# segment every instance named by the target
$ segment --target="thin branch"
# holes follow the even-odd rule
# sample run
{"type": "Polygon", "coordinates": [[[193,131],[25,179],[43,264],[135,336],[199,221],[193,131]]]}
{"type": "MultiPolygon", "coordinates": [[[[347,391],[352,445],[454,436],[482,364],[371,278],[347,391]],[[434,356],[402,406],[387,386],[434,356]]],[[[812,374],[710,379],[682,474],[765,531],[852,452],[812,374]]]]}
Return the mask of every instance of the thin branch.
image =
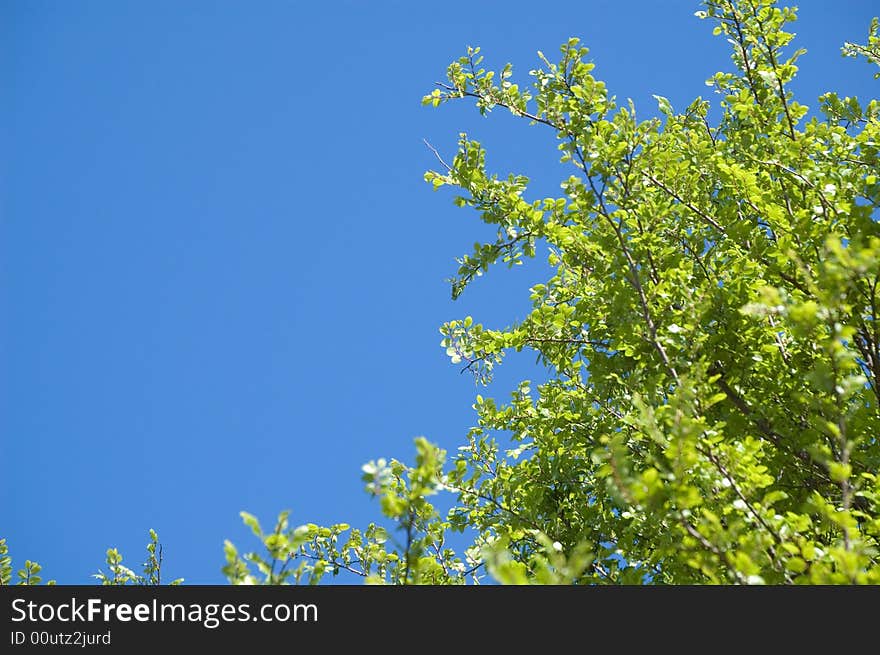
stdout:
{"type": "Polygon", "coordinates": [[[457,93],[461,97],[469,97],[483,100],[487,100],[498,106],[508,109],[517,115],[553,128],[558,130],[562,130],[562,127],[548,120],[513,106],[496,97],[473,92],[461,89],[438,81],[436,85],[448,91],[457,93]]]}
{"type": "Polygon", "coordinates": [[[469,495],[480,500],[486,501],[500,510],[509,514],[524,524],[533,529],[543,532],[540,526],[534,521],[523,516],[514,510],[507,507],[493,497],[471,490],[466,489],[447,484],[445,486],[450,490],[463,495],[469,495]]]}
{"type": "Polygon", "coordinates": [[[637,267],[619,225],[612,219],[604,202],[603,193],[598,190],[587,165],[583,153],[572,137],[571,138],[580,166],[589,185],[599,204],[600,214],[612,228],[625,258],[631,275],[630,282],[638,293],[643,316],[651,337],[650,341],[659,354],[666,369],[677,384],[679,383],[679,377],[657,335],[657,329],[652,317],[645,292],[641,282],[637,267]]]}
{"type": "MultiPolygon", "coordinates": [[[[329,565],[335,568],[339,568],[350,572],[361,577],[367,577],[367,573],[361,570],[354,569],[351,566],[339,561],[334,560],[329,562],[329,565]]],[[[303,558],[315,561],[327,561],[321,557],[307,553],[301,552],[293,555],[293,557],[303,557],[303,558]]],[[[361,563],[359,560],[355,563],[361,563]]]]}
{"type": "MultiPolygon", "coordinates": [[[[742,397],[725,380],[722,374],[715,383],[737,410],[755,426],[764,437],[778,448],[792,453],[805,464],[810,466],[814,474],[825,482],[829,481],[825,470],[804,450],[792,450],[784,447],[782,435],[775,431],[769,421],[754,411],[742,397]]],[[[710,374],[721,372],[714,366],[710,371],[710,374]]]]}
{"type": "Polygon", "coordinates": [[[739,17],[731,4],[731,9],[733,17],[729,22],[733,24],[737,34],[737,44],[740,49],[747,80],[751,91],[755,101],[756,105],[761,106],[761,102],[757,93],[757,89],[752,75],[752,71],[750,66],[744,37],[739,17]]]}
{"type": "Polygon", "coordinates": [[[538,343],[554,343],[578,345],[589,345],[595,347],[608,348],[608,343],[604,341],[566,338],[548,338],[530,337],[532,336],[526,338],[526,343],[531,345],[533,342],[538,343]]]}
{"type": "MultiPolygon", "coordinates": [[[[780,352],[782,358],[785,364],[791,367],[791,361],[784,343],[781,338],[778,331],[774,331],[774,339],[776,342],[780,352]]],[[[775,329],[776,325],[772,315],[768,315],[768,320],[771,326],[775,329]]]]}
{"type": "Polygon", "coordinates": [[[485,566],[485,561],[481,561],[470,568],[462,572],[462,577],[466,577],[473,574],[475,572],[481,567],[485,566]]]}
{"type": "Polygon", "coordinates": [[[809,297],[812,297],[812,294],[807,287],[800,282],[795,277],[791,276],[780,270],[776,273],[784,280],[800,291],[809,297]]]}
{"type": "Polygon", "coordinates": [[[726,235],[726,230],[716,221],[711,217],[688,202],[683,199],[676,193],[653,176],[645,172],[645,176],[653,183],[681,204],[688,208],[705,222],[726,235]]]}
{"type": "MultiPolygon", "coordinates": [[[[784,542],[778,532],[768,524],[760,514],[754,509],[749,501],[740,489],[733,477],[727,470],[717,457],[708,446],[702,447],[698,446],[698,450],[709,459],[716,468],[728,482],[738,497],[746,507],[748,511],[774,539],[780,545],[784,542]]],[[[783,570],[784,567],[779,563],[775,549],[771,546],[769,549],[772,557],[774,566],[779,570],[783,570]]]]}
{"type": "Polygon", "coordinates": [[[758,15],[756,7],[752,6],[753,15],[761,31],[760,31],[772,70],[777,83],[778,93],[783,107],[790,133],[791,140],[796,140],[796,134],[794,124],[785,95],[785,91],[779,71],[773,48],[769,43],[762,23],[758,15]]]}
{"type": "Polygon", "coordinates": [[[404,586],[409,584],[409,577],[412,555],[413,530],[415,517],[411,506],[407,514],[406,530],[406,538],[405,557],[403,582],[404,586]]]}
{"type": "Polygon", "coordinates": [[[423,138],[423,142],[433,153],[440,163],[445,168],[447,172],[451,172],[452,168],[445,162],[440,154],[436,148],[430,144],[427,140],[423,138]]]}

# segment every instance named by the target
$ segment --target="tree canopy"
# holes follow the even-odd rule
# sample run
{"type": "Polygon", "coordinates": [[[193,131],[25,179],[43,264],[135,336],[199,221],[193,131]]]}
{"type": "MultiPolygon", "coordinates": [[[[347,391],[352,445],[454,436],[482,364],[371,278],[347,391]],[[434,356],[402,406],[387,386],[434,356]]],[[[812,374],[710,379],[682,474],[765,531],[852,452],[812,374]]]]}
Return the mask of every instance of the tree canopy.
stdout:
{"type": "MultiPolygon", "coordinates": [[[[456,205],[475,209],[483,221],[497,227],[497,239],[463,256],[451,287],[454,298],[494,263],[516,264],[546,249],[554,276],[530,289],[533,310],[524,321],[504,329],[488,328],[470,317],[443,325],[443,343],[451,359],[486,381],[508,351],[534,350],[551,373],[549,382],[535,386],[524,380],[505,404],[477,395],[478,422],[448,469],[442,452],[420,439],[415,465],[378,461],[364,468],[369,490],[381,498],[383,514],[399,522],[407,539],[397,551],[388,552],[386,530],[308,527],[264,538],[276,559],[293,550],[303,559],[294,576],[348,568],[382,581],[449,583],[488,572],[505,582],[651,583],[880,583],[880,499],[878,495],[880,367],[880,267],[878,103],[825,93],[814,116],[789,90],[802,50],[790,49],[795,11],[766,0],[718,1],[697,13],[732,45],[733,73],[718,73],[706,82],[720,102],[720,119],[710,123],[710,101],[698,98],[679,112],[657,96],[661,118],[638,119],[634,105],[610,98],[577,38],[562,45],[560,58],[530,72],[532,85],[514,83],[512,66],[486,71],[478,47],[448,66],[447,81],[423,100],[433,106],[469,98],[483,115],[503,108],[553,137],[570,169],[559,198],[529,199],[526,177],[490,173],[482,145],[462,134],[456,156],[425,176],[434,187],[456,187],[456,205]],[[460,556],[444,547],[447,530],[476,530],[475,545],[460,556]],[[456,506],[442,518],[427,499],[438,490],[456,494],[456,506]],[[509,434],[513,448],[501,448],[497,434],[509,434]]],[[[873,21],[867,46],[845,44],[844,52],[878,62],[877,21],[873,21]]],[[[229,578],[241,581],[245,568],[229,546],[229,578]]]]}
{"type": "MultiPolygon", "coordinates": [[[[487,71],[478,47],[448,66],[447,79],[423,99],[428,106],[471,100],[482,115],[504,109],[555,140],[571,175],[562,179],[560,197],[530,199],[528,178],[490,172],[483,146],[463,133],[453,158],[437,153],[437,167],[424,176],[434,188],[453,187],[456,205],[474,210],[482,221],[497,227],[497,238],[462,256],[451,286],[455,298],[494,264],[514,265],[545,253],[553,276],[529,289],[533,309],[523,321],[499,330],[469,316],[442,325],[443,344],[451,360],[486,383],[509,351],[534,350],[550,376],[543,384],[520,383],[507,402],[476,396],[477,422],[454,457],[420,437],[413,464],[381,459],[363,466],[363,478],[391,527],[290,526],[286,511],[268,531],[251,514],[241,513],[262,544],[261,551],[242,554],[227,541],[224,573],[232,583],[318,582],[326,575],[347,572],[372,582],[454,584],[493,579],[506,583],[640,584],[880,583],[880,324],[880,155],[880,103],[825,92],[812,112],[790,90],[803,50],[792,49],[794,11],[769,0],[708,0],[697,14],[731,45],[735,72],[719,72],[706,81],[720,117],[710,120],[711,100],[699,98],[679,110],[657,95],[660,116],[639,120],[633,102],[618,102],[593,75],[587,49],[572,37],[554,61],[539,53],[542,66],[530,72],[531,83],[515,82],[511,65],[487,71]],[[472,537],[472,545],[460,551],[449,546],[456,531],[472,537]],[[454,499],[448,513],[437,510],[436,493],[454,499]]],[[[875,18],[865,44],[846,43],[842,53],[880,65],[880,38],[875,18]]]]}

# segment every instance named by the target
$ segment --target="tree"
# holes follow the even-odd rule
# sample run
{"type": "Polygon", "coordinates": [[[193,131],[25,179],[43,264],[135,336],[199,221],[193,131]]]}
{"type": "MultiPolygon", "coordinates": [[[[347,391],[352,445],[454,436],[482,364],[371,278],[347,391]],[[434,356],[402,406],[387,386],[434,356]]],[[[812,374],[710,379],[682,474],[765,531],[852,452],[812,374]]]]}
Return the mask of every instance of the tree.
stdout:
{"type": "MultiPolygon", "coordinates": [[[[637,119],[633,103],[620,107],[595,77],[577,38],[564,43],[560,60],[533,71],[530,90],[513,82],[511,66],[485,71],[478,47],[448,67],[447,80],[423,100],[434,106],[461,99],[473,99],[482,115],[501,107],[557,138],[563,161],[573,166],[560,198],[527,200],[527,178],[489,174],[483,146],[462,134],[456,156],[425,176],[434,187],[456,187],[456,205],[475,209],[483,221],[498,227],[497,239],[462,257],[452,285],[453,297],[495,263],[517,264],[547,246],[554,276],[531,289],[532,313],[508,329],[489,329],[468,317],[442,326],[447,354],[485,382],[506,352],[531,349],[550,372],[550,381],[535,387],[524,380],[505,404],[477,396],[478,424],[448,471],[441,451],[419,439],[416,465],[376,462],[364,467],[369,490],[381,496],[383,513],[400,524],[405,543],[387,550],[388,532],[375,526],[342,539],[349,526],[305,526],[287,533],[283,520],[268,538],[253,524],[276,560],[293,550],[310,580],[345,568],[384,582],[457,582],[482,574],[482,565],[504,582],[662,583],[880,583],[880,442],[880,345],[879,104],[826,93],[813,117],[788,89],[803,50],[789,51],[796,11],[767,0],[709,0],[697,16],[715,22],[714,34],[728,37],[737,73],[718,73],[706,83],[721,97],[721,120],[708,122],[710,103],[700,97],[679,113],[657,96],[661,118],[637,119]],[[461,557],[443,547],[448,529],[477,531],[474,546],[461,557]],[[439,515],[426,496],[441,489],[457,494],[457,503],[446,518],[439,515]],[[504,450],[494,436],[508,433],[515,447],[504,450]]],[[[876,19],[865,46],[846,44],[843,53],[879,63],[876,19]]],[[[230,580],[244,580],[247,567],[228,545],[230,580]]],[[[282,581],[265,562],[256,562],[271,583],[282,581]]]]}
{"type": "MultiPolygon", "coordinates": [[[[619,105],[592,74],[586,48],[570,38],[556,63],[543,56],[529,88],[513,82],[512,67],[486,71],[478,47],[448,67],[447,81],[423,99],[429,106],[470,99],[483,115],[502,108],[557,139],[562,161],[572,165],[560,197],[528,200],[528,179],[489,173],[483,146],[462,134],[456,156],[425,175],[428,183],[458,189],[457,205],[475,209],[483,221],[497,227],[497,239],[463,256],[451,286],[454,298],[494,263],[517,264],[546,250],[553,276],[530,289],[533,310],[521,323],[495,330],[466,317],[441,327],[448,356],[485,383],[508,351],[533,350],[551,375],[542,385],[522,381],[506,404],[476,396],[477,424],[453,461],[425,439],[417,439],[415,464],[378,460],[363,467],[367,490],[380,498],[382,513],[398,527],[290,526],[286,512],[267,533],[253,515],[241,514],[266,551],[242,555],[227,541],[225,574],[232,583],[315,581],[346,570],[371,582],[458,584],[491,576],[505,583],[771,583],[880,583],[880,323],[880,182],[880,103],[825,93],[813,117],[789,90],[802,51],[789,49],[796,12],[768,0],[707,0],[698,14],[730,41],[736,73],[717,73],[707,83],[720,99],[720,120],[709,122],[710,101],[698,98],[680,112],[657,96],[661,118],[638,119],[633,104],[619,105]],[[449,534],[456,531],[474,534],[473,544],[460,553],[448,547],[449,534]],[[454,508],[443,514],[429,501],[440,491],[455,496],[454,508]]],[[[866,45],[845,44],[843,53],[880,63],[877,19],[873,20],[866,45]]]]}

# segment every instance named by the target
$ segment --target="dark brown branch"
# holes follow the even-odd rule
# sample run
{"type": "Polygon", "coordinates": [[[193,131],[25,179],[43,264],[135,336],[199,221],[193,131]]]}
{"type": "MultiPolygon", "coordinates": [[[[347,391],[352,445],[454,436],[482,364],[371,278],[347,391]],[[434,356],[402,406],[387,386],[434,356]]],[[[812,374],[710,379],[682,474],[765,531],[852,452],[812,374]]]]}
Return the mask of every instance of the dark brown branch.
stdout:
{"type": "Polygon", "coordinates": [[[780,278],[787,282],[800,291],[809,297],[812,297],[812,295],[807,287],[806,287],[795,278],[791,276],[780,270],[781,271],[776,271],[780,278]]]}

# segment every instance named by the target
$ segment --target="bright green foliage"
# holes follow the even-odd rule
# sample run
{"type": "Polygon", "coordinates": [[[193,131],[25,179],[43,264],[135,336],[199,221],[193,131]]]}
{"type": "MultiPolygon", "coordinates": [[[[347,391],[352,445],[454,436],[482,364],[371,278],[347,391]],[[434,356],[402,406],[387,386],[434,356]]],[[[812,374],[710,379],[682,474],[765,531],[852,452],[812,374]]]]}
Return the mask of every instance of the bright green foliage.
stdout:
{"type": "MultiPolygon", "coordinates": [[[[147,545],[148,559],[143,565],[143,575],[138,574],[122,564],[123,556],[114,548],[108,549],[106,553],[106,563],[110,574],[104,573],[100,571],[92,576],[100,581],[102,585],[124,586],[129,584],[136,585],[161,585],[161,570],[163,558],[163,549],[154,530],[149,530],[150,541],[147,545]]],[[[182,583],[183,578],[172,580],[169,585],[178,585],[182,583]]]]}
{"type": "MultiPolygon", "coordinates": [[[[789,48],[796,12],[767,0],[709,0],[698,14],[731,44],[735,72],[716,73],[706,84],[720,100],[721,118],[709,123],[710,102],[698,97],[681,112],[658,95],[659,118],[638,119],[634,105],[611,98],[576,38],[567,41],[556,64],[543,57],[529,88],[513,82],[512,67],[487,71],[477,47],[448,67],[448,81],[423,99],[428,106],[472,98],[483,116],[501,107],[556,138],[563,162],[572,165],[559,197],[529,200],[527,178],[491,174],[482,145],[462,134],[452,162],[426,174],[429,184],[457,188],[456,205],[474,208],[484,222],[497,226],[497,238],[464,255],[452,284],[453,298],[498,261],[514,265],[546,248],[553,276],[530,290],[533,310],[521,323],[495,330],[468,318],[443,325],[443,344],[453,363],[463,365],[485,383],[508,351],[533,350],[550,373],[550,381],[535,387],[524,380],[505,404],[477,396],[478,424],[447,470],[427,465],[429,446],[421,441],[416,466],[373,464],[367,469],[369,487],[406,535],[405,543],[388,552],[384,533],[360,535],[337,549],[335,529],[297,553],[318,567],[357,564],[369,579],[390,582],[461,582],[484,564],[496,579],[510,583],[880,583],[880,442],[880,325],[880,228],[878,224],[880,103],[825,93],[813,118],[789,89],[803,51],[789,48]],[[477,533],[463,563],[439,547],[448,529],[477,533]],[[424,497],[441,488],[455,493],[458,502],[443,520],[424,497]],[[378,576],[369,572],[376,562],[394,562],[378,576]],[[496,435],[507,434],[513,447],[503,449],[496,435]]],[[[844,52],[878,63],[876,20],[866,46],[845,45],[844,52]]]]}
{"type": "MultiPolygon", "coordinates": [[[[512,266],[546,251],[553,276],[529,289],[533,309],[523,321],[503,329],[487,328],[469,316],[442,326],[443,344],[452,360],[486,383],[507,352],[532,350],[550,374],[546,384],[520,383],[507,402],[476,396],[477,423],[451,463],[437,446],[417,438],[415,465],[379,460],[365,465],[363,478],[391,527],[290,526],[285,511],[269,533],[248,513],[241,513],[266,552],[241,554],[227,541],[225,574],[233,584],[315,583],[346,571],[374,584],[459,584],[491,577],[510,584],[818,584],[880,583],[880,314],[880,102],[825,93],[810,112],[789,90],[803,51],[790,48],[795,9],[777,7],[773,0],[707,0],[698,14],[731,44],[735,72],[719,72],[705,82],[721,107],[718,122],[710,122],[710,101],[698,97],[680,112],[658,95],[659,117],[638,118],[633,104],[610,97],[576,38],[563,45],[556,63],[543,56],[530,85],[514,82],[512,67],[485,70],[478,47],[448,67],[446,82],[422,100],[429,106],[470,98],[484,116],[501,107],[557,140],[562,162],[570,166],[559,197],[530,199],[527,177],[491,174],[483,146],[462,133],[455,158],[425,175],[434,188],[455,187],[457,206],[473,208],[498,236],[463,256],[451,286],[454,298],[498,261],[512,266]],[[474,539],[460,555],[448,546],[453,531],[474,539]],[[442,514],[430,500],[443,491],[455,502],[442,514]]],[[[876,18],[866,45],[845,44],[842,53],[880,64],[876,18]]],[[[108,559],[113,581],[135,579],[112,552],[108,559]]],[[[0,571],[7,582],[12,566],[0,550],[0,571]]]]}
{"type": "MultiPolygon", "coordinates": [[[[160,585],[163,556],[163,548],[159,542],[157,533],[152,528],[149,532],[150,541],[147,545],[148,559],[143,564],[143,575],[138,574],[122,564],[122,556],[115,547],[106,551],[106,562],[109,574],[100,571],[92,576],[105,585],[160,585]]],[[[17,571],[18,585],[39,585],[43,579],[38,575],[43,568],[37,563],[26,559],[23,569],[17,571]]],[[[0,585],[8,585],[12,583],[12,562],[5,539],[0,539],[0,585]]],[[[171,585],[180,585],[184,580],[180,578],[170,582],[171,585]]],[[[46,584],[53,585],[56,581],[50,580],[46,584]]]]}
{"type": "MultiPolygon", "coordinates": [[[[848,42],[844,44],[843,51],[844,55],[857,58],[862,56],[872,64],[880,65],[880,21],[875,17],[872,21],[869,29],[868,40],[866,45],[857,44],[848,42]]],[[[880,79],[880,72],[875,72],[874,79],[880,79]]]]}
{"type": "Polygon", "coordinates": [[[534,553],[524,554],[529,564],[510,555],[511,540],[508,534],[501,540],[490,534],[483,535],[460,558],[446,543],[448,530],[466,528],[453,513],[444,520],[427,498],[440,491],[462,492],[461,488],[449,486],[454,477],[444,471],[445,453],[421,437],[416,439],[416,466],[409,467],[398,461],[377,460],[363,466],[363,477],[368,491],[379,499],[383,514],[395,524],[392,531],[372,523],[364,532],[343,524],[325,527],[309,524],[290,529],[287,511],[281,513],[273,531],[265,534],[256,518],[244,511],[240,515],[263,545],[265,555],[252,552],[240,556],[234,545],[227,540],[225,547],[227,564],[222,570],[232,584],[255,584],[318,583],[327,575],[335,576],[343,572],[360,577],[368,584],[452,584],[479,583],[484,565],[498,579],[507,583],[526,583],[532,581],[557,584],[577,580],[591,560],[584,547],[567,558],[560,544],[537,532],[532,535],[540,546],[534,553]]]}
{"type": "MultiPolygon", "coordinates": [[[[17,580],[15,584],[25,586],[38,585],[43,581],[39,574],[43,568],[37,563],[29,560],[25,560],[24,567],[16,572],[17,580]]],[[[8,585],[12,584],[12,578],[13,568],[11,556],[8,553],[8,546],[5,539],[0,539],[0,585],[8,585]]],[[[55,584],[54,580],[50,580],[46,584],[51,585],[55,584]]]]}
{"type": "MultiPolygon", "coordinates": [[[[806,119],[808,110],[788,89],[803,51],[788,49],[795,12],[767,0],[709,1],[697,16],[711,20],[732,45],[736,73],[717,73],[706,83],[721,99],[722,116],[715,126],[708,122],[709,102],[698,97],[681,113],[657,96],[661,118],[638,120],[632,102],[620,105],[592,75],[586,51],[574,38],[562,47],[561,61],[530,72],[535,81],[528,92],[512,82],[509,65],[496,75],[482,68],[477,48],[451,66],[441,92],[425,98],[435,104],[472,97],[483,114],[499,106],[554,134],[573,175],[561,181],[562,197],[528,201],[526,178],[487,173],[485,151],[464,134],[452,163],[425,176],[433,185],[459,188],[457,204],[476,208],[485,222],[498,226],[498,239],[465,256],[453,284],[454,297],[498,259],[516,261],[546,243],[555,276],[531,289],[533,312],[522,322],[504,330],[488,329],[469,318],[444,325],[444,347],[485,381],[508,350],[533,349],[551,372],[551,381],[534,389],[525,381],[505,405],[477,397],[478,424],[448,480],[460,495],[453,521],[478,529],[484,540],[501,539],[517,544],[509,557],[537,577],[527,558],[543,548],[538,535],[547,535],[567,553],[588,547],[594,558],[579,583],[880,583],[880,507],[878,503],[880,344],[880,251],[878,149],[880,104],[828,93],[820,98],[819,117],[806,119]],[[503,452],[492,436],[499,431],[510,433],[516,448],[503,452]]],[[[869,45],[844,47],[877,63],[877,22],[872,23],[869,45]]]]}
{"type": "Polygon", "coordinates": [[[10,584],[12,575],[12,560],[8,553],[8,547],[6,543],[6,539],[0,539],[0,585],[6,585],[10,584]]]}
{"type": "Polygon", "coordinates": [[[444,453],[419,437],[415,466],[408,467],[396,460],[388,462],[382,459],[363,465],[363,478],[370,493],[379,498],[383,514],[394,522],[397,529],[395,535],[375,524],[360,532],[343,523],[324,528],[311,523],[290,530],[287,512],[282,512],[273,531],[266,535],[253,515],[242,511],[242,518],[262,543],[267,555],[248,553],[242,556],[228,540],[225,545],[227,564],[223,570],[230,582],[241,584],[277,584],[289,581],[316,584],[327,574],[335,576],[344,571],[361,577],[368,583],[419,584],[459,583],[474,571],[473,561],[464,562],[443,543],[448,526],[427,498],[442,489],[444,453]]]}

